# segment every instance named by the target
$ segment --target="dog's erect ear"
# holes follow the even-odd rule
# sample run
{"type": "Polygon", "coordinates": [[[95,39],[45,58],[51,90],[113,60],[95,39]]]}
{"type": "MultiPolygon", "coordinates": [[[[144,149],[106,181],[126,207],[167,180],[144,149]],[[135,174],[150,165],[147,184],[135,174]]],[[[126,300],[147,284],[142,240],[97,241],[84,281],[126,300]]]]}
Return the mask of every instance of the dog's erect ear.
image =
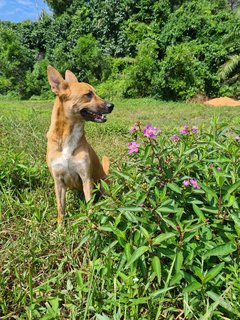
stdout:
{"type": "Polygon", "coordinates": [[[68,84],[63,78],[59,72],[54,68],[52,66],[48,66],[47,68],[48,80],[52,90],[56,95],[60,96],[65,93],[68,88],[68,84]]]}
{"type": "Polygon", "coordinates": [[[74,83],[78,82],[78,80],[76,76],[69,70],[66,70],[65,75],[65,80],[68,82],[73,82],[71,83],[76,82],[74,83]]]}

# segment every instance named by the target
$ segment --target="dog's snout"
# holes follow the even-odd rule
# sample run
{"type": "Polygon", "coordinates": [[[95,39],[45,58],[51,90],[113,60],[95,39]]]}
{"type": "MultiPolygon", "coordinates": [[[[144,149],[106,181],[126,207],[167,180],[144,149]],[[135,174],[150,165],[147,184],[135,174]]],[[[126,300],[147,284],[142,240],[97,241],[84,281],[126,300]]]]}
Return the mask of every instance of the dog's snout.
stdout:
{"type": "Polygon", "coordinates": [[[114,107],[114,104],[108,102],[106,105],[106,107],[109,113],[111,113],[114,107]]]}

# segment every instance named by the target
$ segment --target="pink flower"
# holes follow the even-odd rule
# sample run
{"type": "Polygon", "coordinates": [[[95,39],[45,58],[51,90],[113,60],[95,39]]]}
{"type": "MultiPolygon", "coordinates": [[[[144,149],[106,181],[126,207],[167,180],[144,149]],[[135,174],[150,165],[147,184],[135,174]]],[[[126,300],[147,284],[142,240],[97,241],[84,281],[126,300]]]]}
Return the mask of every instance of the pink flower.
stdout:
{"type": "Polygon", "coordinates": [[[177,142],[181,139],[175,134],[173,134],[170,138],[170,140],[177,142]]]}
{"type": "Polygon", "coordinates": [[[184,180],[183,183],[183,184],[186,188],[190,183],[190,181],[188,180],[184,180]]]}
{"type": "Polygon", "coordinates": [[[189,128],[187,127],[189,126],[184,125],[184,127],[181,127],[180,130],[180,134],[184,134],[188,135],[190,132],[189,128]]]}
{"type": "Polygon", "coordinates": [[[139,144],[135,141],[131,142],[128,144],[128,150],[130,154],[135,153],[137,153],[139,149],[140,145],[141,144],[139,144]]]}
{"type": "Polygon", "coordinates": [[[176,227],[177,230],[180,230],[181,228],[178,224],[176,227]]]}
{"type": "Polygon", "coordinates": [[[198,184],[196,179],[191,179],[189,180],[185,180],[183,181],[183,185],[186,187],[190,185],[195,189],[200,189],[200,188],[198,184]]]}
{"type": "Polygon", "coordinates": [[[220,171],[222,170],[221,167],[217,167],[217,170],[220,171]]]}
{"type": "Polygon", "coordinates": [[[199,131],[197,127],[195,126],[194,125],[191,129],[191,130],[193,134],[198,132],[199,131]]]}
{"type": "Polygon", "coordinates": [[[157,135],[162,133],[163,132],[156,127],[151,127],[151,125],[149,124],[147,124],[143,131],[144,136],[146,136],[148,138],[156,139],[156,137],[157,135]]]}
{"type": "Polygon", "coordinates": [[[193,188],[196,189],[200,189],[199,185],[197,184],[197,180],[195,179],[190,179],[190,182],[193,188]]]}
{"type": "Polygon", "coordinates": [[[240,142],[240,136],[235,136],[235,138],[234,139],[239,142],[240,142]]]}
{"type": "Polygon", "coordinates": [[[194,125],[191,129],[186,125],[183,126],[185,127],[181,127],[180,130],[180,134],[187,135],[192,134],[190,133],[194,134],[198,132],[199,131],[197,127],[195,126],[194,125]]]}
{"type": "Polygon", "coordinates": [[[137,124],[135,123],[133,127],[130,128],[130,133],[133,133],[137,131],[137,124]]]}

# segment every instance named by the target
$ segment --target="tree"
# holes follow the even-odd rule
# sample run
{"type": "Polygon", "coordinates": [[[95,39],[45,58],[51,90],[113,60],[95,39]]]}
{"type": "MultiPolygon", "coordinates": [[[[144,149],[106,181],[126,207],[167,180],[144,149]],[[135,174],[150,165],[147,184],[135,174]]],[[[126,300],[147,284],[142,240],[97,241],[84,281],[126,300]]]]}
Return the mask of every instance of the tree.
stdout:
{"type": "Polygon", "coordinates": [[[32,66],[32,61],[28,51],[26,47],[21,44],[15,32],[11,28],[0,26],[0,73],[1,81],[0,94],[6,94],[10,90],[16,93],[20,93],[21,95],[25,95],[25,79],[26,71],[32,66]]]}
{"type": "Polygon", "coordinates": [[[76,45],[70,52],[72,56],[72,62],[71,69],[77,76],[80,81],[91,82],[89,83],[96,84],[99,80],[103,81],[106,80],[109,75],[110,71],[110,62],[109,57],[105,54],[103,52],[99,45],[98,41],[94,38],[92,34],[86,35],[78,38],[76,45]]]}
{"type": "Polygon", "coordinates": [[[58,16],[65,12],[72,4],[74,0],[66,0],[68,1],[62,0],[44,0],[53,11],[56,16],[58,16]]]}
{"type": "Polygon", "coordinates": [[[240,9],[236,14],[238,21],[238,22],[234,27],[232,31],[225,38],[225,43],[228,47],[233,45],[231,44],[237,45],[237,53],[228,56],[228,60],[220,67],[219,71],[219,75],[222,80],[226,81],[226,80],[231,83],[233,83],[240,79],[240,53],[239,55],[240,43],[239,39],[240,37],[240,25],[239,27],[240,19],[240,9]]]}

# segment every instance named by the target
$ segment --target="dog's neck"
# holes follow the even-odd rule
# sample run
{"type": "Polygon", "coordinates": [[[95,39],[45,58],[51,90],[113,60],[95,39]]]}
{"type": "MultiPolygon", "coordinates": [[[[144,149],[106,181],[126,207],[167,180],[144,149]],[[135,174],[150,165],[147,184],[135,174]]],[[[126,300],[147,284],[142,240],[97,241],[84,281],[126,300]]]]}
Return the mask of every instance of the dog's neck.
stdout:
{"type": "Polygon", "coordinates": [[[52,114],[52,118],[50,130],[54,141],[57,142],[60,148],[63,149],[68,145],[71,148],[75,149],[77,145],[81,144],[81,142],[85,141],[84,121],[79,121],[77,122],[66,115],[62,101],[57,97],[55,101],[52,114]]]}

